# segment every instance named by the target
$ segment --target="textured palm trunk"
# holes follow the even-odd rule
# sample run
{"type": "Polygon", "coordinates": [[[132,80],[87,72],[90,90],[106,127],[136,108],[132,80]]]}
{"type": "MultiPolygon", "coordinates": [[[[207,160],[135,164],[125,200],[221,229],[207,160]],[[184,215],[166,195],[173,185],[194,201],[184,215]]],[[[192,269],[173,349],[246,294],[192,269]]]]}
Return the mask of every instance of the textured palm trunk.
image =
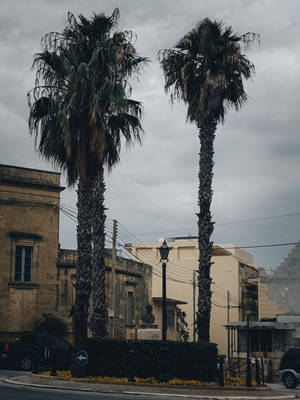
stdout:
{"type": "Polygon", "coordinates": [[[86,181],[85,183],[79,182],[77,193],[78,195],[77,207],[78,211],[77,238],[78,254],[75,289],[76,291],[75,304],[72,311],[74,330],[74,347],[72,359],[72,375],[76,377],[81,377],[87,374],[86,368],[79,366],[76,362],[76,353],[80,350],[87,350],[87,331],[88,319],[89,303],[91,292],[91,261],[92,247],[91,242],[92,238],[91,231],[91,181],[86,181]]]}
{"type": "Polygon", "coordinates": [[[93,192],[93,208],[94,212],[93,217],[93,282],[93,313],[90,326],[92,332],[95,337],[104,337],[106,334],[106,304],[105,281],[105,218],[104,195],[105,191],[104,174],[103,167],[102,170],[97,176],[94,181],[93,192]]]}
{"type": "Polygon", "coordinates": [[[198,298],[197,326],[198,336],[198,340],[209,341],[210,333],[211,293],[211,284],[210,271],[212,263],[211,260],[212,255],[213,243],[210,239],[214,228],[210,209],[213,193],[212,189],[214,145],[215,133],[217,124],[214,119],[207,118],[204,122],[198,124],[200,144],[199,177],[199,182],[198,203],[199,207],[198,222],[198,230],[199,234],[198,243],[199,247],[198,284],[199,293],[198,298]]]}

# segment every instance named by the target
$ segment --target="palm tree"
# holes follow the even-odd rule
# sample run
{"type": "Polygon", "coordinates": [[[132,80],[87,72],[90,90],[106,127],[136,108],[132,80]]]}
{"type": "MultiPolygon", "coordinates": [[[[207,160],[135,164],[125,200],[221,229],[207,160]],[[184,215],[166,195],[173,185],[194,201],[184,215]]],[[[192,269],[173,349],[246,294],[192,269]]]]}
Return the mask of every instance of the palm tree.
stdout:
{"type": "MultiPolygon", "coordinates": [[[[72,311],[75,341],[74,354],[80,349],[87,349],[87,321],[90,297],[92,288],[91,283],[93,279],[93,314],[90,328],[96,337],[104,337],[106,330],[106,309],[104,247],[105,240],[104,169],[111,169],[119,160],[122,138],[128,144],[141,141],[141,121],[142,103],[130,99],[131,87],[128,80],[133,74],[138,74],[148,59],[137,55],[133,42],[135,35],[130,31],[119,32],[115,30],[119,17],[119,12],[116,8],[110,17],[100,14],[88,19],[81,15],[77,19],[69,12],[66,26],[62,33],[52,32],[42,38],[43,51],[35,55],[33,67],[37,69],[35,86],[28,96],[28,100],[30,112],[29,123],[30,132],[34,135],[37,149],[42,155],[66,172],[69,186],[73,186],[78,183],[77,194],[78,221],[77,228],[78,259],[75,284],[76,294],[75,304],[72,311]]],[[[73,358],[72,374],[77,376],[81,375],[83,370],[77,368],[73,358]]]]}
{"type": "Polygon", "coordinates": [[[231,27],[223,27],[222,22],[204,19],[192,30],[176,43],[175,48],[160,51],[159,56],[165,79],[165,90],[171,92],[171,100],[178,99],[187,104],[187,120],[196,124],[199,132],[200,147],[198,204],[199,208],[198,219],[199,244],[198,285],[199,289],[197,321],[198,340],[209,341],[209,334],[211,303],[211,282],[210,273],[213,242],[211,240],[214,225],[211,214],[212,190],[214,143],[216,129],[219,122],[224,122],[226,112],[231,106],[238,110],[247,99],[243,84],[243,78],[247,79],[251,77],[254,72],[254,66],[241,51],[241,42],[249,42],[255,39],[257,35],[249,33],[241,36],[234,35],[231,27]]]}

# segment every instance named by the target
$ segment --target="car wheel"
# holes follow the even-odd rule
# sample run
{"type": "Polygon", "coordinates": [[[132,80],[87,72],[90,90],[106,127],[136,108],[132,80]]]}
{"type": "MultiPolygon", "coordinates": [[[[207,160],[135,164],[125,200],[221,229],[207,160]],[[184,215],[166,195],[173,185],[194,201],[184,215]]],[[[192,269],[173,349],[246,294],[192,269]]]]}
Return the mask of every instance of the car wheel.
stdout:
{"type": "Polygon", "coordinates": [[[297,385],[297,380],[295,376],[292,372],[285,372],[283,376],[283,382],[286,388],[290,389],[294,389],[297,385]]]}
{"type": "Polygon", "coordinates": [[[21,370],[26,371],[30,371],[33,367],[33,359],[31,355],[25,354],[20,358],[19,362],[19,366],[21,370]]]}

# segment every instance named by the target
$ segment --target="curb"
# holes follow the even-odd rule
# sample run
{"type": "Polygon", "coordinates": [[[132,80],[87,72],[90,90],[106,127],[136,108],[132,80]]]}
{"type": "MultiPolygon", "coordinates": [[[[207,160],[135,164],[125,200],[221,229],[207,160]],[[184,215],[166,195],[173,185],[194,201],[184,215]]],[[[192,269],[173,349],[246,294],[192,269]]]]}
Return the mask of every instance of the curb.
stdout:
{"type": "Polygon", "coordinates": [[[83,392],[98,393],[109,393],[146,396],[149,395],[159,397],[174,397],[203,399],[216,400],[236,400],[240,399],[251,400],[261,399],[268,400],[275,400],[273,399],[284,400],[295,399],[297,395],[284,395],[262,397],[256,396],[241,396],[240,398],[236,396],[211,396],[207,395],[185,394],[168,393],[150,392],[143,392],[124,390],[119,390],[109,391],[87,388],[76,388],[60,386],[59,385],[51,386],[44,384],[29,383],[16,381],[12,379],[13,377],[9,378],[2,378],[1,381],[6,383],[20,386],[29,387],[43,388],[53,390],[58,390],[83,392]]]}
{"type": "Polygon", "coordinates": [[[295,399],[297,395],[283,395],[268,397],[262,397],[244,396],[240,397],[234,396],[215,396],[199,395],[177,394],[156,393],[140,392],[133,392],[125,391],[121,393],[135,395],[146,395],[166,397],[174,397],[195,398],[200,399],[221,400],[240,400],[244,399],[249,400],[259,399],[270,400],[278,399],[282,400],[289,399],[295,399]]]}
{"type": "MultiPolygon", "coordinates": [[[[9,378],[2,378],[1,381],[10,384],[12,384],[20,386],[31,387],[44,388],[48,389],[61,390],[71,391],[90,392],[96,392],[98,391],[88,388],[79,388],[81,389],[75,388],[67,388],[63,386],[55,385],[56,386],[51,386],[44,384],[40,384],[30,383],[15,381],[13,379],[9,378]]],[[[103,393],[108,393],[104,391],[103,393]]]]}

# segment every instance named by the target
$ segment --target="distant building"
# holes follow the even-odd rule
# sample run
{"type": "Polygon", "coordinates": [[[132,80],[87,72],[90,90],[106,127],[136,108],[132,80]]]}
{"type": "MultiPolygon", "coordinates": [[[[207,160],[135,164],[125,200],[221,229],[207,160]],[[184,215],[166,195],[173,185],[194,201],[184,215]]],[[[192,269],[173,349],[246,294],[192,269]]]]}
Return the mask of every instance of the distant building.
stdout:
{"type": "MultiPolygon", "coordinates": [[[[250,351],[251,357],[259,358],[263,357],[268,367],[268,375],[270,370],[272,376],[278,371],[280,360],[285,351],[292,347],[300,347],[300,243],[298,243],[274,272],[273,275],[269,275],[263,268],[259,268],[258,291],[258,306],[259,322],[250,321],[249,325],[250,347],[250,351]]],[[[248,331],[246,322],[230,322],[227,327],[230,334],[230,353],[233,358],[242,359],[246,357],[247,339],[248,331]]]]}
{"type": "MultiPolygon", "coordinates": [[[[0,165],[0,339],[14,338],[23,331],[33,329],[35,320],[40,319],[43,314],[52,314],[66,321],[69,327],[70,339],[72,341],[72,327],[69,311],[74,303],[75,295],[73,285],[76,275],[77,254],[75,250],[65,250],[59,248],[59,215],[60,193],[64,188],[60,186],[60,173],[4,165],[0,165]]],[[[141,316],[145,311],[146,305],[152,302],[152,271],[151,266],[117,256],[116,268],[115,305],[115,337],[126,338],[134,338],[138,327],[141,316]]],[[[107,301],[109,306],[109,289],[111,282],[111,251],[107,249],[106,262],[106,269],[107,301]]],[[[109,321],[106,329],[110,332],[109,321]]]]}
{"type": "MultiPolygon", "coordinates": [[[[167,324],[167,340],[180,340],[179,334],[176,329],[177,319],[176,308],[188,303],[183,301],[167,298],[166,299],[167,324]]],[[[158,329],[162,330],[162,297],[153,297],[153,312],[155,317],[155,321],[158,326],[158,329]]]]}
{"type": "MultiPolygon", "coordinates": [[[[152,271],[150,266],[139,262],[120,257],[117,257],[115,271],[116,275],[115,280],[115,307],[114,314],[115,318],[114,325],[114,337],[133,339],[136,337],[136,331],[140,324],[141,317],[145,311],[147,304],[151,304],[152,284],[152,271]]],[[[75,282],[77,258],[77,250],[60,249],[57,265],[57,277],[59,284],[56,299],[57,306],[55,310],[61,318],[67,319],[69,311],[75,300],[75,291],[73,285],[75,282]]],[[[106,290],[108,314],[107,335],[111,337],[111,320],[109,317],[110,295],[110,286],[112,282],[111,268],[112,262],[111,250],[106,250],[105,264],[106,266],[106,290]]],[[[70,326],[71,330],[71,322],[69,318],[70,326]]]]}
{"type": "Polygon", "coordinates": [[[300,314],[300,243],[298,243],[278,267],[271,276],[262,269],[260,273],[259,288],[260,305],[259,303],[259,318],[273,318],[280,314],[300,314]]]}
{"type": "MultiPolygon", "coordinates": [[[[246,307],[250,308],[251,320],[258,320],[258,269],[253,262],[252,255],[230,244],[213,245],[213,252],[211,272],[212,283],[211,287],[212,293],[212,303],[210,333],[210,340],[218,344],[219,354],[227,354],[228,346],[227,332],[225,326],[228,321],[245,321],[246,317],[245,311],[246,307]]],[[[188,304],[181,306],[186,312],[190,330],[190,339],[193,339],[193,271],[198,269],[199,248],[197,238],[186,237],[167,239],[168,245],[171,249],[167,266],[167,297],[179,299],[188,304]]],[[[153,296],[161,296],[161,279],[159,278],[160,258],[158,249],[162,244],[160,242],[139,244],[131,243],[124,246],[136,258],[152,265],[155,275],[153,275],[153,296]]],[[[195,306],[197,312],[197,300],[195,306]]]]}

